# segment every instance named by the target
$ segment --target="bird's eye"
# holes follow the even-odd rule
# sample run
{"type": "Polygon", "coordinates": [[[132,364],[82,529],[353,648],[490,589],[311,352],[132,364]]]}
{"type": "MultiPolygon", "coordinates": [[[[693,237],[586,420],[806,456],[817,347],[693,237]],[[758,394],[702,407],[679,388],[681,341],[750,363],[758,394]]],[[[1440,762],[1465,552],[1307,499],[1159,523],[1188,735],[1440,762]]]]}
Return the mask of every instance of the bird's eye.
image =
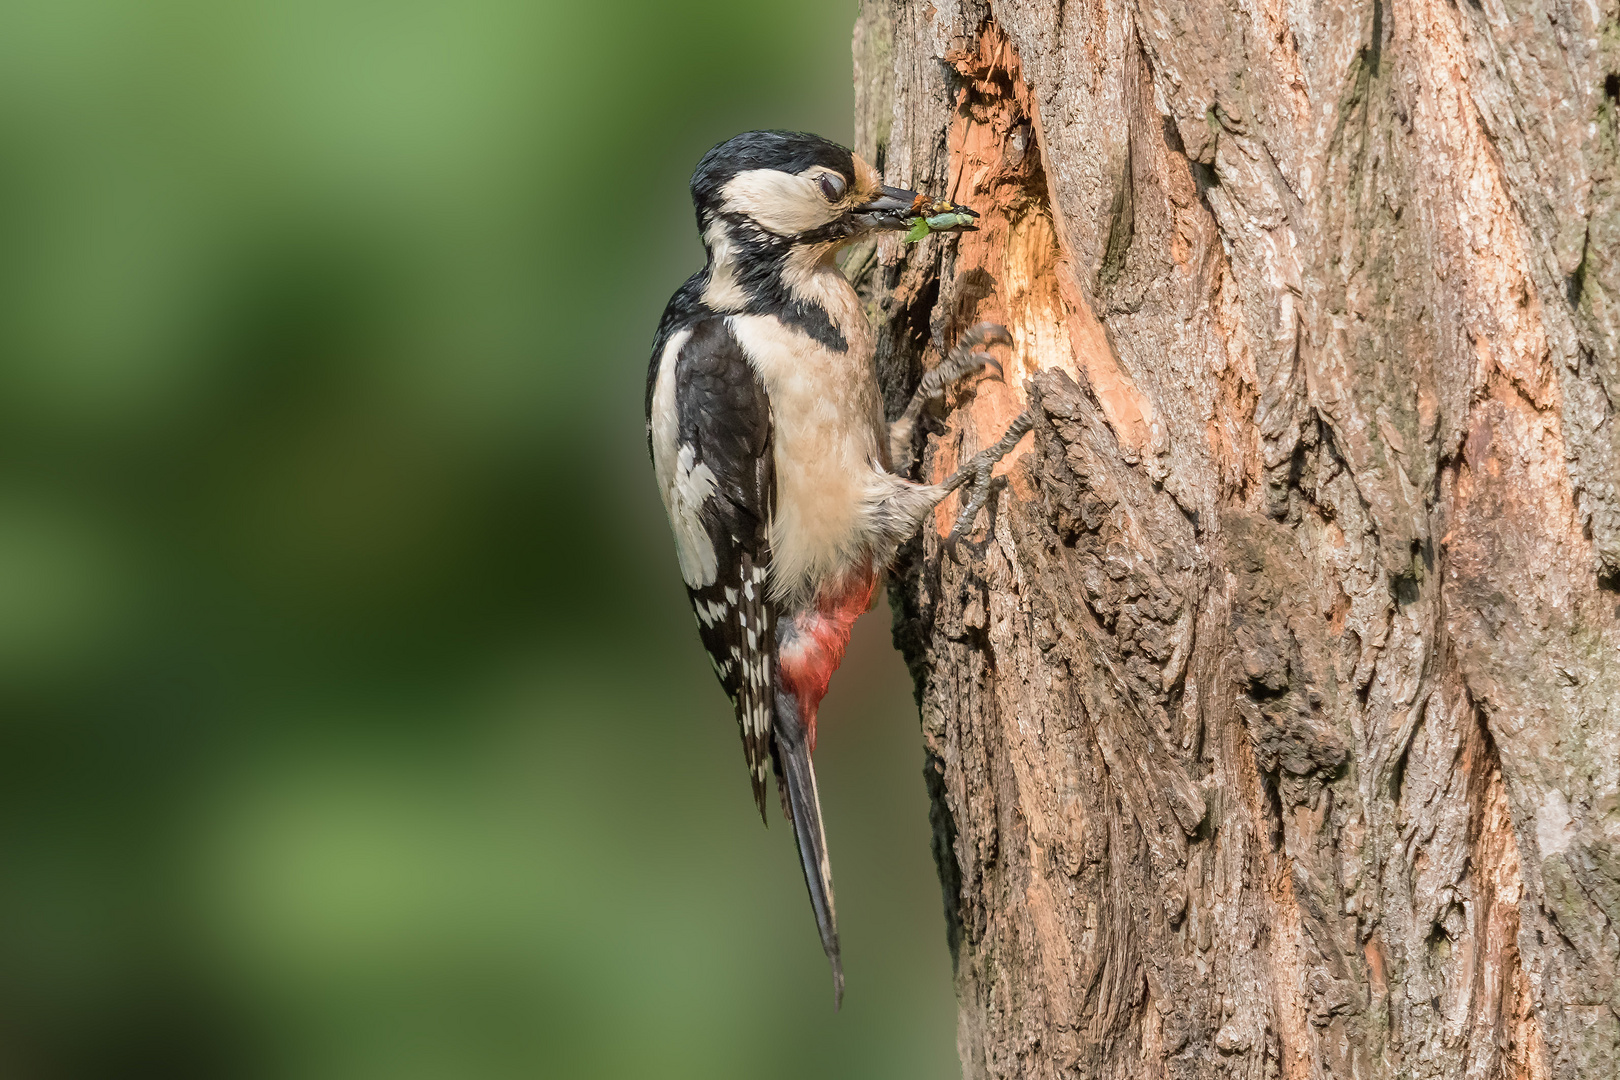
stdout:
{"type": "Polygon", "coordinates": [[[836,204],[843,196],[846,189],[846,183],[842,176],[832,173],[824,173],[817,177],[821,192],[828,202],[836,204]]]}

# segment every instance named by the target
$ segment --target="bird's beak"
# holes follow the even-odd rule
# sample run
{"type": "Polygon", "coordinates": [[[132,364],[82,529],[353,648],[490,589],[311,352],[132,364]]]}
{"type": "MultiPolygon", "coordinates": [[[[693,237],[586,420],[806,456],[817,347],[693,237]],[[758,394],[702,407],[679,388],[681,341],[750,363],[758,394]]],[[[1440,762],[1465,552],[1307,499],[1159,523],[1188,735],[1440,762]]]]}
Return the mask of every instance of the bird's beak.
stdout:
{"type": "Polygon", "coordinates": [[[913,208],[918,199],[917,193],[903,189],[884,186],[876,198],[851,210],[856,221],[866,229],[886,229],[899,230],[907,228],[909,221],[917,215],[913,208]]]}

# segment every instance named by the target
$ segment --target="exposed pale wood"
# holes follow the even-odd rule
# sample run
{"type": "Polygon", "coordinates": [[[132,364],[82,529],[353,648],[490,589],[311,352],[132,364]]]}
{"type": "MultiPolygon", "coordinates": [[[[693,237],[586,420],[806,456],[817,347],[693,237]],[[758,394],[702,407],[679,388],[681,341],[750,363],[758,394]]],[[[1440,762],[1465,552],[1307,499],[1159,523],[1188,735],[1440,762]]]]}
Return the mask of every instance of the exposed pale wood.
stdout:
{"type": "Polygon", "coordinates": [[[850,257],[879,329],[879,367],[892,410],[967,325],[1003,321],[1019,342],[1004,385],[982,385],[929,443],[922,470],[936,478],[994,437],[1028,400],[1041,414],[987,525],[959,564],[939,551],[955,505],[905,554],[893,587],[897,638],[917,682],[960,1013],[960,1047],[967,1077],[1612,1077],[1620,1069],[1620,362],[1620,21],[1614,0],[1540,7],[1499,0],[1354,0],[1338,6],[1115,0],[866,3],[856,26],[857,148],[897,183],[947,195],[984,212],[982,232],[903,248],[895,239],[850,257]]]}

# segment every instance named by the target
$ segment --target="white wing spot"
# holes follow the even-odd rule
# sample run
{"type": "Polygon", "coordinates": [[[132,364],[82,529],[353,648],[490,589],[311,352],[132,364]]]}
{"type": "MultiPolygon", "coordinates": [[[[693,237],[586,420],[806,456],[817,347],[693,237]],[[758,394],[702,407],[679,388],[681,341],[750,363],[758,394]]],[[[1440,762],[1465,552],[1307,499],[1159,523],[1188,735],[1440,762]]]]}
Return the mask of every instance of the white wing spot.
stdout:
{"type": "Polygon", "coordinates": [[[710,602],[699,600],[694,603],[694,609],[701,624],[706,628],[714,626],[724,619],[728,609],[725,605],[718,601],[710,602]]]}
{"type": "Polygon", "coordinates": [[[666,498],[666,505],[674,533],[682,576],[689,587],[701,587],[713,584],[717,576],[717,563],[715,551],[700,517],[701,508],[716,488],[716,476],[705,463],[695,462],[695,451],[690,444],[679,446],[674,473],[666,498]]]}

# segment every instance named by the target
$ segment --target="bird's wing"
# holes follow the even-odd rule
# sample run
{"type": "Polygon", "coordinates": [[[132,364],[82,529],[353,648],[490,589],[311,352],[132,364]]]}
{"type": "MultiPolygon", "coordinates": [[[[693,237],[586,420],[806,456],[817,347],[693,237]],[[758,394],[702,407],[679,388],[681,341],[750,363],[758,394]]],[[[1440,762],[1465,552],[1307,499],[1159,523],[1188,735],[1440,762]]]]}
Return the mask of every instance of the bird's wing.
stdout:
{"type": "Polygon", "coordinates": [[[755,801],[765,817],[766,776],[773,738],[776,612],[766,595],[770,558],[768,527],[775,501],[771,414],[766,390],[722,316],[698,320],[674,357],[673,394],[675,410],[674,461],[666,497],[683,572],[704,645],[737,714],[755,801]]]}

